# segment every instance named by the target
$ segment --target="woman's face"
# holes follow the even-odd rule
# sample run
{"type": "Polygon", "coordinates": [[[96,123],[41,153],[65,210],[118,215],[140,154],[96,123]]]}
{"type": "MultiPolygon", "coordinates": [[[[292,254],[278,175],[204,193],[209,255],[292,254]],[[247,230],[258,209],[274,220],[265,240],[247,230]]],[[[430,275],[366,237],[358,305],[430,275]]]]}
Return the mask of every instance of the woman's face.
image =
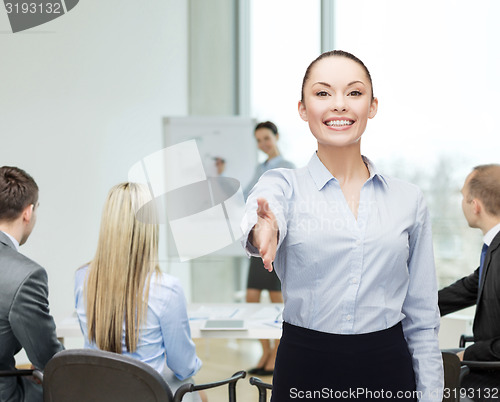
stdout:
{"type": "Polygon", "coordinates": [[[272,130],[263,127],[256,130],[255,132],[255,136],[257,143],[259,149],[268,155],[275,153],[277,149],[277,144],[278,136],[274,134],[272,130]]]}
{"type": "Polygon", "coordinates": [[[352,145],[358,143],[366,127],[367,120],[374,117],[377,111],[378,102],[376,98],[372,100],[372,89],[368,78],[362,66],[349,58],[334,56],[319,60],[312,68],[309,78],[304,87],[304,100],[299,102],[299,113],[302,119],[308,123],[311,131],[316,138],[319,145],[340,147],[352,145]]]}

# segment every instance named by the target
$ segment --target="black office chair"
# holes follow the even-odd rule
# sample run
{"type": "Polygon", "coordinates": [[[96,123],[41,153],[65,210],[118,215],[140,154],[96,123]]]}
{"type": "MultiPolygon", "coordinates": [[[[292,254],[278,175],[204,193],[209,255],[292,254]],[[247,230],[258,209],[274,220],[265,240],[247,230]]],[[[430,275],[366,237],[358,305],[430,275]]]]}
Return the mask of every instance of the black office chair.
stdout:
{"type": "Polygon", "coordinates": [[[44,402],[87,402],[91,401],[122,402],[160,402],[180,402],[186,393],[207,389],[227,384],[229,389],[229,402],[236,402],[236,382],[247,375],[245,371],[236,372],[231,378],[220,381],[201,385],[185,384],[180,387],[174,395],[166,382],[159,373],[147,364],[127,356],[99,350],[81,349],[60,351],[50,360],[45,368],[43,379],[44,402]]]}
{"type": "Polygon", "coordinates": [[[31,369],[16,369],[12,370],[0,370],[0,377],[25,377],[30,376],[35,377],[41,384],[43,380],[43,373],[40,371],[36,369],[35,370],[31,369]]]}
{"type": "Polygon", "coordinates": [[[272,384],[268,383],[264,383],[260,378],[256,377],[250,377],[249,380],[250,384],[256,386],[258,390],[259,399],[257,400],[260,402],[266,402],[267,400],[267,390],[272,390],[272,384]]]}
{"type": "Polygon", "coordinates": [[[459,357],[455,353],[443,351],[442,355],[444,371],[444,388],[443,402],[460,402],[460,383],[464,375],[468,374],[469,369],[466,367],[462,367],[459,357]]]}
{"type": "MultiPolygon", "coordinates": [[[[461,363],[463,369],[467,369],[467,371],[464,370],[463,374],[461,376],[461,381],[470,371],[470,369],[479,370],[495,371],[500,370],[500,361],[472,361],[462,360],[461,363]]],[[[466,343],[470,343],[474,342],[473,336],[466,335],[462,334],[460,338],[459,345],[460,348],[465,348],[466,343]]]]}
{"type": "Polygon", "coordinates": [[[40,381],[44,380],[43,379],[43,373],[38,370],[26,369],[17,369],[13,370],[0,370],[0,377],[12,377],[29,376],[33,376],[39,380],[40,381]]]}

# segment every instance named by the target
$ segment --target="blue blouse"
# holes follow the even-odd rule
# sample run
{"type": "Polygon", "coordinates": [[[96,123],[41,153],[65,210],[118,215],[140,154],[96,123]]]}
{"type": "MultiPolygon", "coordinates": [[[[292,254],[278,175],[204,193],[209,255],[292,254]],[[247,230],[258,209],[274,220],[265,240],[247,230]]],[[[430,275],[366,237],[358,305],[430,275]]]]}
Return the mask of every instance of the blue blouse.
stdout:
{"type": "Polygon", "coordinates": [[[437,284],[435,271],[429,214],[421,192],[415,185],[379,174],[367,158],[363,158],[369,169],[370,177],[362,187],[357,220],[350,210],[338,182],[321,162],[315,153],[306,167],[297,169],[277,169],[266,172],[248,196],[246,213],[242,223],[243,241],[249,255],[258,256],[258,250],[246,240],[257,219],[257,198],[266,198],[279,224],[279,241],[274,267],[281,281],[285,306],[283,314],[284,321],[302,327],[324,332],[340,334],[359,334],[387,329],[401,321],[413,362],[418,391],[427,392],[425,400],[441,400],[443,384],[442,360],[438,340],[440,318],[437,300],[437,284]]]}
{"type": "Polygon", "coordinates": [[[258,181],[262,174],[267,171],[271,169],[280,168],[295,168],[294,164],[286,160],[280,155],[275,157],[257,165],[255,170],[254,175],[243,191],[245,199],[246,199],[250,191],[258,181]]]}
{"type": "MultiPolygon", "coordinates": [[[[146,320],[140,330],[138,346],[135,352],[131,353],[126,350],[125,337],[125,330],[123,334],[122,346],[123,354],[147,363],[161,374],[165,375],[166,364],[179,380],[183,380],[192,376],[201,368],[201,360],[197,357],[191,336],[184,293],[177,278],[164,273],[157,276],[153,274],[151,279],[146,320]]],[[[84,348],[98,349],[95,343],[89,344],[88,337],[85,296],[83,290],[88,270],[88,265],[77,270],[75,278],[75,306],[81,329],[85,342],[84,348]]]]}

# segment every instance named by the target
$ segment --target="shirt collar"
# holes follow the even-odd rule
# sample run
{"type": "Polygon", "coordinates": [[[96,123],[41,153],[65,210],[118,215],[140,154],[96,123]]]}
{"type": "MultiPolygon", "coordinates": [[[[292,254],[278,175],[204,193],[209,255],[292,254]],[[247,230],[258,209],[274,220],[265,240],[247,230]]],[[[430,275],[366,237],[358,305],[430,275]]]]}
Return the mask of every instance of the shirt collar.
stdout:
{"type": "MultiPolygon", "coordinates": [[[[314,152],[307,166],[312,177],[319,191],[331,180],[336,178],[331,174],[318,157],[316,152],[314,152]]],[[[366,157],[362,156],[364,162],[367,166],[369,171],[370,176],[368,180],[376,178],[383,184],[387,187],[387,182],[385,178],[377,171],[374,164],[366,157]]]]}
{"type": "Polygon", "coordinates": [[[20,248],[19,242],[12,236],[8,233],[3,231],[0,232],[4,233],[7,236],[14,246],[17,251],[19,251],[19,246],[20,248]]]}
{"type": "Polygon", "coordinates": [[[485,244],[489,247],[491,243],[496,236],[500,231],[500,223],[499,223],[487,232],[484,236],[483,240],[485,244]]]}

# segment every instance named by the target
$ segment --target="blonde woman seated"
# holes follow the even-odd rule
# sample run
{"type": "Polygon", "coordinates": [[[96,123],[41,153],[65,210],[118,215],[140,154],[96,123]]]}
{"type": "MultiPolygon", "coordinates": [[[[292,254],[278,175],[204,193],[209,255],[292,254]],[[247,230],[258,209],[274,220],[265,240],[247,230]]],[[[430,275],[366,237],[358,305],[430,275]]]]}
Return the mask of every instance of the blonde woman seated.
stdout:
{"type": "MultiPolygon", "coordinates": [[[[201,362],[195,351],[195,346],[191,338],[184,293],[177,279],[160,271],[158,264],[158,226],[155,222],[154,216],[142,216],[137,220],[135,212],[149,200],[149,193],[145,187],[135,183],[123,183],[111,188],[103,210],[98,244],[95,258],[87,265],[77,270],[75,281],[75,305],[86,348],[99,349],[127,355],[149,364],[163,376],[174,392],[182,384],[188,381],[201,368],[201,362]]],[[[194,393],[185,395],[184,401],[200,401],[200,394],[194,393]]]]}

